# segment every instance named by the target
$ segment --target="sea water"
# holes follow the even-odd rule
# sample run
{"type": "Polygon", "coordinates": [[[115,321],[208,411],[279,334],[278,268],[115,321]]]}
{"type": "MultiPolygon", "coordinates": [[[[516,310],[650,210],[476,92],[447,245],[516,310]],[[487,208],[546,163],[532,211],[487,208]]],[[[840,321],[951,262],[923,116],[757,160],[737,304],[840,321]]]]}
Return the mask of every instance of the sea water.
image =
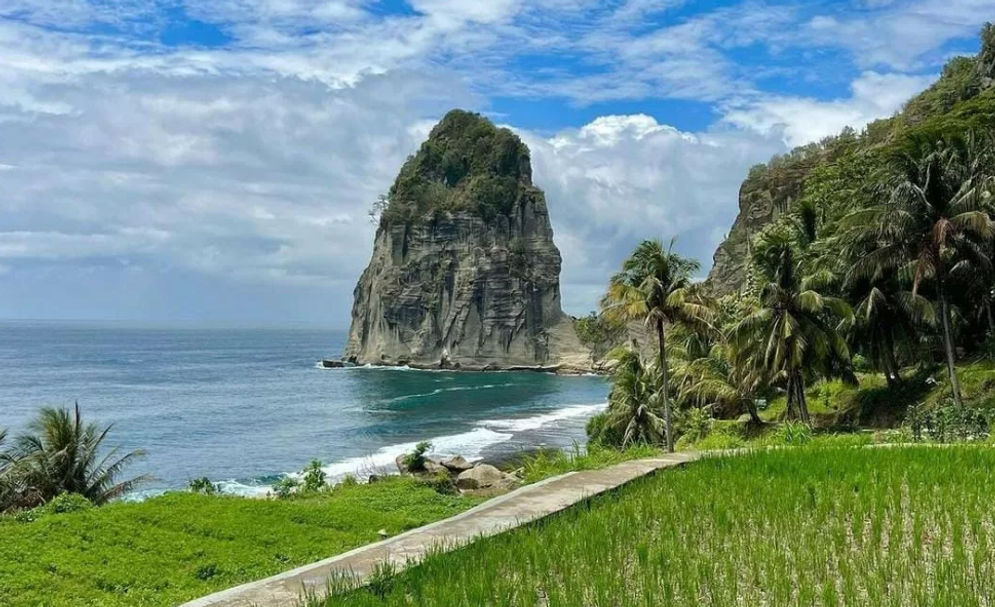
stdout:
{"type": "Polygon", "coordinates": [[[346,333],[309,327],[251,328],[154,327],[114,323],[16,322],[0,322],[0,428],[20,433],[41,406],[70,406],[77,400],[86,419],[114,425],[107,442],[124,450],[145,449],[148,455],[128,472],[152,474],[156,479],[143,487],[141,496],[183,487],[192,479],[206,476],[234,493],[263,494],[281,475],[295,473],[313,459],[320,459],[332,479],[392,470],[395,457],[423,440],[431,441],[437,454],[461,454],[471,459],[512,454],[542,446],[564,447],[583,442],[585,421],[604,406],[608,387],[603,377],[565,377],[527,372],[442,372],[379,368],[321,369],[317,360],[342,353],[346,333]]]}

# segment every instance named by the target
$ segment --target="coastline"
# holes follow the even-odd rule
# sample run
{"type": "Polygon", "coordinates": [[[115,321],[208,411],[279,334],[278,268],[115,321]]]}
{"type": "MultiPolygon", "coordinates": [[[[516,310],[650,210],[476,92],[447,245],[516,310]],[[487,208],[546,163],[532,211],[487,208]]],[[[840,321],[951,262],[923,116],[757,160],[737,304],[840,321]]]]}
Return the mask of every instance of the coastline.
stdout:
{"type": "Polygon", "coordinates": [[[343,359],[329,358],[323,358],[316,363],[316,367],[327,369],[358,368],[392,368],[427,371],[480,372],[518,372],[543,373],[564,376],[608,376],[608,372],[603,366],[593,365],[586,367],[579,367],[565,364],[547,365],[500,365],[495,363],[479,364],[473,364],[453,363],[445,365],[440,363],[422,363],[407,361],[400,361],[395,363],[381,362],[354,362],[343,359]]]}

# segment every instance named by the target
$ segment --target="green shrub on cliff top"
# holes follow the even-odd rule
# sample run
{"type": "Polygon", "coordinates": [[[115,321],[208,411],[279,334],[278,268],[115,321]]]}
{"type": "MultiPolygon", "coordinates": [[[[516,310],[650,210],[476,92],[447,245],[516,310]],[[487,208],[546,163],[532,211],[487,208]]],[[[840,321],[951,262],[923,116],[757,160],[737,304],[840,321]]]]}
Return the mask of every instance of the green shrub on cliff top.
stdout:
{"type": "Polygon", "coordinates": [[[497,127],[479,114],[453,109],[434,128],[417,153],[409,157],[401,169],[388,195],[389,202],[381,217],[383,222],[410,221],[426,217],[435,212],[460,211],[476,212],[488,217],[498,214],[507,214],[516,200],[529,193],[537,195],[538,191],[530,187],[531,177],[529,150],[510,130],[497,127]]]}

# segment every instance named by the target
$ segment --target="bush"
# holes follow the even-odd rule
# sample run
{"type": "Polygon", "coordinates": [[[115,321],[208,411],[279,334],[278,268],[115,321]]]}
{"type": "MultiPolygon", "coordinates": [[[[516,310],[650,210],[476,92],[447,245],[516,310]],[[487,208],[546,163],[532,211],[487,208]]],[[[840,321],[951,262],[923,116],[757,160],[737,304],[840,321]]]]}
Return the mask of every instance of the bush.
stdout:
{"type": "Polygon", "coordinates": [[[94,504],[85,497],[79,494],[71,493],[64,493],[55,497],[48,503],[29,510],[21,510],[14,514],[14,519],[20,522],[32,522],[45,516],[68,513],[85,511],[95,508],[94,504]]]}
{"type": "Polygon", "coordinates": [[[408,471],[413,472],[425,471],[425,464],[426,460],[425,455],[428,451],[432,449],[432,443],[427,441],[421,441],[415,446],[414,451],[404,456],[403,462],[408,471]]]}
{"type": "Polygon", "coordinates": [[[207,477],[202,477],[189,481],[188,490],[193,493],[208,495],[214,495],[220,492],[220,485],[212,483],[207,477]]]}
{"type": "Polygon", "coordinates": [[[746,446],[746,441],[741,437],[724,430],[718,430],[709,434],[696,442],[692,445],[695,449],[704,451],[709,450],[721,450],[742,448],[746,446]]]}
{"type": "Polygon", "coordinates": [[[302,490],[308,493],[312,493],[320,491],[327,487],[326,480],[326,474],[322,468],[322,462],[316,459],[311,461],[309,465],[303,472],[303,481],[302,490]]]}
{"type": "Polygon", "coordinates": [[[709,435],[712,431],[714,424],[714,420],[709,409],[702,407],[692,407],[679,413],[677,421],[677,433],[683,436],[691,443],[695,443],[709,435]]]}
{"type": "Polygon", "coordinates": [[[607,447],[620,448],[623,441],[622,433],[608,423],[611,416],[607,410],[590,417],[586,426],[586,433],[588,437],[589,443],[607,447]]]}
{"type": "Polygon", "coordinates": [[[458,495],[459,492],[452,478],[448,472],[444,471],[440,471],[435,474],[430,476],[423,476],[418,479],[418,484],[430,487],[440,494],[447,495],[458,495]]]}
{"type": "Polygon", "coordinates": [[[968,403],[957,405],[948,399],[940,407],[928,408],[922,404],[910,407],[906,417],[906,423],[910,428],[912,439],[916,441],[928,440],[942,443],[964,441],[979,441],[986,440],[990,437],[993,418],[992,412],[975,407],[968,403]]]}
{"type": "Polygon", "coordinates": [[[298,489],[300,482],[296,479],[290,476],[284,476],[273,485],[272,489],[275,495],[279,498],[288,498],[298,489]]]}
{"type": "Polygon", "coordinates": [[[94,504],[85,497],[79,494],[71,493],[62,493],[47,504],[38,509],[42,511],[46,514],[58,514],[88,510],[93,508],[94,504]]]}
{"type": "Polygon", "coordinates": [[[808,444],[812,439],[812,430],[807,424],[796,422],[785,422],[778,427],[775,431],[768,436],[764,442],[768,445],[779,446],[796,446],[808,444]]]}

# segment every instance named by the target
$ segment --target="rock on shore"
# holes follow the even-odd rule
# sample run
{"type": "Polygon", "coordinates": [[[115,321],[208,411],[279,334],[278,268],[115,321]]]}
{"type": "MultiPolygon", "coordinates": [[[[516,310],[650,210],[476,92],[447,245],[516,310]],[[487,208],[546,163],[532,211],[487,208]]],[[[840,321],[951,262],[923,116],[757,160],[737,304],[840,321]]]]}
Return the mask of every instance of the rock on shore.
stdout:
{"type": "Polygon", "coordinates": [[[549,371],[585,371],[591,368],[590,354],[577,337],[573,320],[561,310],[559,278],[562,257],[556,247],[543,192],[532,184],[529,150],[512,132],[497,128],[480,115],[453,110],[433,129],[429,138],[401,169],[380,220],[371,261],[355,287],[352,322],[344,359],[355,363],[472,370],[516,368],[549,371]]]}

